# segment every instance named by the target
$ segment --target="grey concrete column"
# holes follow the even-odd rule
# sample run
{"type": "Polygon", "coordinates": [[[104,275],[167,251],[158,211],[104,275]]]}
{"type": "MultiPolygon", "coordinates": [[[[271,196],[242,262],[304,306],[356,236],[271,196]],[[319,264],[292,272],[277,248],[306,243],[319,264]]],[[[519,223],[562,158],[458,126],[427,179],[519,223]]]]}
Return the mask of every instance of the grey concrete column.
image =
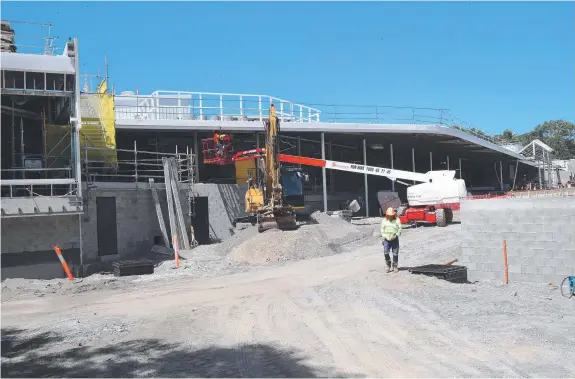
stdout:
{"type": "Polygon", "coordinates": [[[448,171],[450,168],[450,158],[448,155],[446,158],[447,168],[448,171]]]}
{"type": "Polygon", "coordinates": [[[430,171],[434,170],[433,169],[432,158],[432,153],[431,151],[429,155],[430,157],[430,171]]]}
{"type": "Polygon", "coordinates": [[[461,179],[463,178],[462,173],[462,160],[461,158],[457,159],[459,160],[459,178],[461,179]]]}
{"type": "MultiPolygon", "coordinates": [[[[415,150],[416,149],[412,148],[412,170],[415,174],[416,171],[415,164],[415,150]]],[[[415,181],[413,181],[413,184],[415,184],[415,181]]]]}
{"type": "MultiPolygon", "coordinates": [[[[327,212],[328,208],[327,203],[327,188],[326,175],[326,171],[325,167],[322,167],[322,174],[323,196],[323,200],[324,212],[327,212]]],[[[322,159],[324,160],[326,159],[325,152],[325,133],[321,133],[321,151],[322,159]]]]}
{"type": "MultiPolygon", "coordinates": [[[[390,144],[390,157],[391,169],[394,169],[394,159],[393,148],[393,144],[390,144]]],[[[392,181],[392,192],[395,192],[395,181],[392,181]]]]}
{"type": "MultiPolygon", "coordinates": [[[[364,179],[365,197],[364,204],[366,217],[369,217],[369,210],[368,203],[369,205],[368,198],[368,178],[367,174],[364,174],[364,179]]],[[[366,139],[363,139],[363,159],[364,165],[367,165],[366,141],[366,139]]]]}
{"type": "Polygon", "coordinates": [[[499,162],[500,168],[500,183],[502,192],[504,190],[503,175],[503,166],[502,161],[499,162]]]}
{"type": "Polygon", "coordinates": [[[256,148],[259,148],[260,146],[260,142],[259,133],[256,132],[256,148]]]}

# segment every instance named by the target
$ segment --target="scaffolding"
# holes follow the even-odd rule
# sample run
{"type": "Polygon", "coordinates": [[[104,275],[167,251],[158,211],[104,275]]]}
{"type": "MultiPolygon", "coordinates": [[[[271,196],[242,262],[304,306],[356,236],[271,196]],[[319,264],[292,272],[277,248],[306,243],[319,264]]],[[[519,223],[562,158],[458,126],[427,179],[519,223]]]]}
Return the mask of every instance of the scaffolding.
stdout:
{"type": "Polygon", "coordinates": [[[535,139],[519,151],[519,154],[525,157],[527,161],[533,162],[537,168],[537,181],[533,183],[527,183],[528,190],[543,189],[548,189],[555,188],[561,185],[559,175],[557,174],[558,166],[552,162],[553,149],[538,139],[535,139]]]}
{"type": "Polygon", "coordinates": [[[149,182],[149,179],[153,179],[157,183],[164,183],[165,179],[162,158],[175,158],[178,183],[188,183],[193,182],[195,174],[193,164],[191,168],[189,166],[194,160],[191,149],[187,148],[185,152],[178,152],[177,146],[173,153],[157,152],[152,151],[138,150],[137,142],[133,141],[133,149],[113,149],[117,156],[117,162],[110,162],[107,158],[107,153],[109,149],[92,146],[88,143],[84,144],[81,161],[82,165],[83,176],[87,182],[89,187],[93,186],[96,182],[115,182],[132,183],[149,182]]]}

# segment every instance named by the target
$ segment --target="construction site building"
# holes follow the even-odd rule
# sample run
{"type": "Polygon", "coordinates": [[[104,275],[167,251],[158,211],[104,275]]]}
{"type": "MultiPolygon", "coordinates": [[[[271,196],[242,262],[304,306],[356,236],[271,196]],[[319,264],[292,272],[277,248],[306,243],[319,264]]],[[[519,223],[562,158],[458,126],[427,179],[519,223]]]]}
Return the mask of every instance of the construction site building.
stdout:
{"type": "MultiPolygon", "coordinates": [[[[305,105],[266,95],[161,91],[146,95],[126,91],[114,96],[104,77],[93,92],[80,82],[78,39],[67,41],[62,54],[47,52],[36,54],[2,51],[1,83],[2,93],[2,277],[50,278],[63,276],[52,246],[58,245],[75,271],[82,275],[98,270],[99,263],[137,255],[162,242],[157,208],[167,214],[163,158],[174,158],[177,163],[177,184],[186,229],[193,225],[198,243],[209,243],[225,239],[234,233],[232,221],[243,214],[247,176],[253,162],[217,165],[205,163],[202,158],[202,141],[220,130],[233,135],[233,147],[236,152],[263,146],[264,120],[271,104],[275,104],[281,124],[282,153],[419,172],[438,170],[457,170],[456,177],[465,179],[470,194],[498,193],[527,186],[549,187],[558,185],[548,149],[519,152],[465,132],[461,123],[444,110],[400,107],[349,107],[305,105]],[[157,184],[159,202],[155,201],[149,180],[157,184]]],[[[379,216],[378,191],[393,191],[404,199],[406,186],[387,179],[310,167],[306,169],[311,179],[305,185],[307,212],[342,209],[349,200],[361,199],[363,216],[379,216]]]]}

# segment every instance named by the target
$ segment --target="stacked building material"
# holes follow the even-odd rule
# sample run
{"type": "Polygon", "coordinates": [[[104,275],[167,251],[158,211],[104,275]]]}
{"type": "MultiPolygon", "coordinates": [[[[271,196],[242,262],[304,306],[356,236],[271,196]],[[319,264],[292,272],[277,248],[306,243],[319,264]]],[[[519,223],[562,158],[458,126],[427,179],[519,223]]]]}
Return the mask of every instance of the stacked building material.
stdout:
{"type": "Polygon", "coordinates": [[[3,21],[1,23],[1,34],[0,51],[5,52],[16,52],[16,47],[14,43],[14,30],[10,28],[10,23],[3,21]]]}

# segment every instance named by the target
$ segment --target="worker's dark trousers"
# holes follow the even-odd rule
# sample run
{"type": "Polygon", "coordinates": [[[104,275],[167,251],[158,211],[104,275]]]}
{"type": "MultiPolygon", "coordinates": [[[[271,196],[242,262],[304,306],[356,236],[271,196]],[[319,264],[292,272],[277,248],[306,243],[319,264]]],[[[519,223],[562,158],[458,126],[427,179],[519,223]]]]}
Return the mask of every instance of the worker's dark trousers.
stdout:
{"type": "Polygon", "coordinates": [[[393,255],[393,261],[396,265],[398,263],[399,245],[399,238],[397,238],[391,241],[384,240],[383,242],[384,252],[386,262],[390,267],[391,263],[389,252],[391,251],[393,255]]]}

